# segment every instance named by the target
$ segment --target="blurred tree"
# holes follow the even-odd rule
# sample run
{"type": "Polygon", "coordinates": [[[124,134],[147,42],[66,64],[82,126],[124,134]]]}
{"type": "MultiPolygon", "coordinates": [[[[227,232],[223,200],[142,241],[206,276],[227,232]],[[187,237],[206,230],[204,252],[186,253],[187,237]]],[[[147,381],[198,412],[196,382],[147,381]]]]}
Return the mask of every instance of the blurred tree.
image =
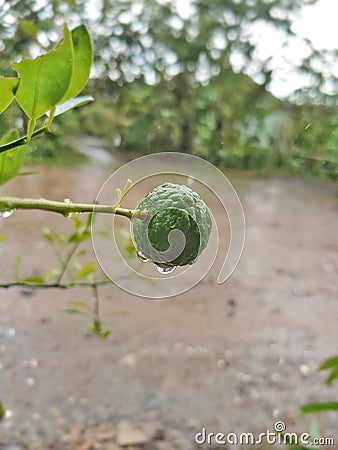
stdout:
{"type": "MultiPolygon", "coordinates": [[[[303,6],[316,3],[316,0],[174,0],[91,0],[84,2],[77,0],[0,0],[0,47],[3,56],[0,62],[0,73],[6,73],[4,63],[27,50],[35,54],[56,40],[64,19],[73,27],[83,20],[87,23],[94,41],[95,61],[90,88],[104,100],[80,113],[80,123],[85,131],[111,137],[122,149],[144,152],[167,150],[193,152],[215,163],[247,168],[286,164],[286,153],[290,158],[296,152],[301,163],[321,153],[334,162],[337,158],[336,134],[337,121],[332,114],[338,98],[334,73],[329,68],[336,59],[337,51],[316,51],[308,40],[295,35],[292,26],[293,17],[303,6]],[[276,79],[281,59],[289,60],[288,64],[302,77],[306,77],[305,87],[294,93],[291,98],[295,104],[325,104],[326,108],[319,111],[316,106],[308,106],[304,114],[295,106],[282,107],[282,103],[267,93],[276,79]],[[311,122],[314,115],[318,115],[316,126],[306,130],[307,122],[311,122]],[[263,34],[269,51],[262,51],[260,42],[263,34]],[[292,50],[295,46],[303,50],[295,60],[292,50]],[[300,116],[305,123],[299,129],[300,116]],[[321,138],[319,147],[314,137],[321,138]],[[291,125],[297,120],[297,127],[291,125]]],[[[297,160],[292,168],[301,167],[297,160]]]]}
{"type": "MultiPolygon", "coordinates": [[[[58,37],[55,32],[66,19],[71,27],[81,21],[87,22],[95,43],[96,52],[95,77],[108,79],[119,84],[144,77],[146,84],[154,84],[164,78],[168,81],[180,74],[178,90],[185,89],[186,82],[207,84],[211,77],[216,76],[229,68],[246,74],[268,89],[281,60],[275,60],[274,52],[279,51],[284,59],[295,59],[289,48],[302,45],[303,54],[297,62],[288,62],[311,81],[306,93],[322,100],[334,94],[334,75],[328,70],[321,70],[337,57],[337,51],[316,51],[308,40],[296,36],[292,28],[292,22],[295,15],[305,5],[314,4],[318,0],[212,0],[187,0],[183,2],[175,0],[91,0],[87,2],[76,0],[0,0],[0,48],[6,59],[23,53],[23,47],[29,46],[32,52],[37,52],[36,44],[47,46],[58,37]],[[269,51],[260,52],[258,34],[267,36],[269,51]],[[268,39],[275,39],[284,45],[282,49],[268,39]]],[[[303,91],[297,93],[298,101],[303,91]]]]}

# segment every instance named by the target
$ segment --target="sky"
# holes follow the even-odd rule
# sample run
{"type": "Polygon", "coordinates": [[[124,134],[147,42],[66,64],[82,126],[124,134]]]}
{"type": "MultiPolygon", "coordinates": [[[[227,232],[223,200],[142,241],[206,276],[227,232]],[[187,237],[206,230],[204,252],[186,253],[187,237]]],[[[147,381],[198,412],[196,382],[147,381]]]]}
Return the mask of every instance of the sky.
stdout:
{"type": "MultiPolygon", "coordinates": [[[[310,54],[310,48],[297,39],[290,39],[285,45],[285,36],[270,26],[260,24],[250,31],[254,36],[257,47],[257,58],[265,60],[272,57],[271,64],[274,70],[274,76],[270,88],[271,92],[276,96],[282,98],[288,97],[294,90],[309,86],[312,80],[306,76],[302,77],[295,72],[295,64],[300,63],[305,54],[310,54]]],[[[338,11],[338,0],[318,0],[315,5],[304,6],[294,19],[293,28],[294,32],[310,40],[314,48],[318,50],[327,49],[338,49],[338,29],[337,25],[338,11]]],[[[181,16],[187,19],[191,13],[190,0],[176,0],[177,8],[181,16]]],[[[328,65],[319,68],[335,74],[338,79],[338,61],[331,61],[328,65]]],[[[328,84],[324,87],[326,94],[338,93],[338,81],[336,85],[328,84]]],[[[242,62],[240,55],[234,55],[232,65],[240,71],[242,62]]],[[[256,78],[253,65],[253,71],[248,73],[255,81],[259,82],[259,73],[256,78]]]]}
{"type": "MultiPolygon", "coordinates": [[[[293,31],[300,35],[309,39],[316,50],[321,50],[326,49],[331,50],[338,49],[338,29],[337,25],[338,9],[338,0],[319,0],[315,5],[305,6],[295,19],[293,26],[293,31]]],[[[288,76],[283,75],[272,84],[271,90],[276,96],[285,97],[289,95],[295,88],[299,88],[307,85],[307,81],[300,78],[290,70],[288,76]]],[[[338,92],[338,61],[336,60],[331,62],[328,66],[322,68],[323,71],[328,70],[336,76],[336,83],[327,84],[324,89],[326,93],[331,94],[338,92]]],[[[295,43],[290,46],[290,52],[293,53],[293,58],[297,59],[298,53],[300,57],[305,49],[295,43]]],[[[286,67],[286,75],[288,71],[286,67]]]]}
{"type": "Polygon", "coordinates": [[[329,49],[338,49],[338,30],[337,26],[338,10],[338,0],[319,0],[317,4],[310,6],[305,6],[299,18],[294,22],[294,31],[310,39],[315,48],[319,50],[324,48],[329,49]]]}

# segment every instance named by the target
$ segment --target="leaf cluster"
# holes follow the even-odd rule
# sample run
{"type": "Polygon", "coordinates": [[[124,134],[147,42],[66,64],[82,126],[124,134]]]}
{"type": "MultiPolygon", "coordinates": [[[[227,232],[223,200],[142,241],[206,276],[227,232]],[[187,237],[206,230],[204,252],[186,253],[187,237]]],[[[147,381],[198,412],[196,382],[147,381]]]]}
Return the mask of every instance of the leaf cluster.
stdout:
{"type": "Polygon", "coordinates": [[[12,130],[0,138],[0,184],[4,183],[17,174],[25,159],[25,145],[29,143],[32,137],[49,132],[54,118],[72,109],[94,100],[91,96],[78,96],[85,86],[89,77],[93,57],[91,40],[86,27],[82,25],[70,31],[67,25],[64,25],[63,38],[48,52],[33,59],[24,58],[19,62],[13,62],[12,67],[16,72],[16,77],[0,77],[0,114],[7,110],[11,103],[15,100],[26,117],[27,127],[25,136],[20,137],[18,130],[12,130]],[[37,128],[38,120],[44,116],[46,117],[41,127],[37,128]]]}

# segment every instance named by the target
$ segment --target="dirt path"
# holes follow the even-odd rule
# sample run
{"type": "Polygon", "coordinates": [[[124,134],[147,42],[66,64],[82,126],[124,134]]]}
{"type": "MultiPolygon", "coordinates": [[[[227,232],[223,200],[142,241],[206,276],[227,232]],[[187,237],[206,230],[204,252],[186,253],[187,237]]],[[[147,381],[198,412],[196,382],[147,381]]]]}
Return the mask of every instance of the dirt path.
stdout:
{"type": "MultiPolygon", "coordinates": [[[[338,256],[337,233],[337,205],[334,198],[335,186],[331,183],[290,179],[257,179],[234,175],[229,177],[238,191],[246,214],[247,238],[244,253],[239,266],[228,282],[222,285],[216,285],[217,270],[212,270],[196,288],[176,298],[162,301],[144,300],[130,296],[113,285],[101,289],[104,323],[114,331],[105,342],[92,336],[87,318],[65,314],[62,310],[69,300],[91,301],[91,293],[80,289],[69,291],[27,291],[14,288],[0,291],[0,397],[7,409],[6,419],[0,424],[0,449],[21,449],[22,441],[44,450],[53,442],[64,442],[50,449],[82,448],[80,444],[69,447],[65,433],[93,430],[103,424],[112,430],[111,437],[92,448],[112,449],[118,426],[126,420],[135,426],[153,426],[165,441],[148,448],[189,450],[194,447],[194,435],[204,427],[213,432],[261,432],[272,429],[277,420],[285,421],[287,431],[308,432],[311,418],[299,416],[298,407],[305,402],[337,398],[337,386],[330,389],[324,385],[325,376],[315,371],[322,360],[337,353],[338,331],[337,274],[338,256]]],[[[9,240],[1,245],[1,280],[10,279],[16,254],[24,255],[23,271],[47,265],[51,257],[40,231],[44,224],[61,229],[65,226],[62,218],[46,216],[42,213],[18,212],[11,218],[1,222],[0,234],[8,234],[9,240]]],[[[108,173],[104,168],[84,167],[78,171],[56,168],[43,171],[34,179],[19,179],[6,187],[6,191],[23,195],[47,196],[58,199],[70,196],[74,200],[91,201],[108,173]]],[[[333,436],[338,444],[338,417],[333,414],[324,414],[318,419],[323,436],[333,436]]]]}

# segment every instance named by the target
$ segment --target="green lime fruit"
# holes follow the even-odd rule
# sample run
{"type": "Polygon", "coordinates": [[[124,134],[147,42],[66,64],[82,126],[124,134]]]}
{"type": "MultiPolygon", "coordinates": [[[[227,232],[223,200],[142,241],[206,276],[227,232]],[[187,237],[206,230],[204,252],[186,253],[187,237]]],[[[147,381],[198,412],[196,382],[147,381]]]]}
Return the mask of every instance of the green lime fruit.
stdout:
{"type": "Polygon", "coordinates": [[[211,231],[212,224],[208,208],[199,195],[186,186],[172,183],[165,183],[151,190],[137,207],[136,212],[132,220],[134,242],[138,253],[142,259],[151,261],[161,268],[170,268],[193,264],[207,245],[211,231]]]}

